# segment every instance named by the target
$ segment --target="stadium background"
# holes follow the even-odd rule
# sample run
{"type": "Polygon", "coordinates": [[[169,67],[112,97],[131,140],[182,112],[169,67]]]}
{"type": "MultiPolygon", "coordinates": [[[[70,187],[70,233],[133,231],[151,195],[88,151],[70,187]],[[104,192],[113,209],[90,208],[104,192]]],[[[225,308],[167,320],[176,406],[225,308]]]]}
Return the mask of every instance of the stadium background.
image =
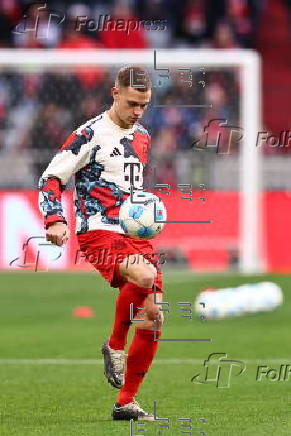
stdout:
{"type": "MultiPolygon", "coordinates": [[[[0,43],[3,48],[64,48],[68,49],[101,48],[105,49],[188,48],[256,48],[262,57],[262,130],[275,135],[287,130],[290,122],[288,110],[290,66],[288,62],[288,20],[289,2],[227,1],[211,2],[205,1],[171,2],[171,8],[166,8],[164,2],[82,2],[50,2],[46,9],[40,2],[30,7],[28,2],[4,1],[0,7],[1,32],[0,43]],[[103,30],[92,32],[89,26],[84,26],[76,33],[76,19],[82,15],[97,20],[101,14],[126,19],[149,20],[158,23],[166,19],[167,29],[155,31],[146,26],[130,32],[103,30]],[[66,19],[61,24],[51,19],[48,31],[48,15],[52,12],[66,19]],[[271,38],[268,31],[271,20],[273,30],[271,38]]],[[[189,235],[189,227],[168,225],[157,243],[159,251],[168,250],[168,262],[198,270],[217,270],[238,269],[240,260],[239,233],[239,194],[237,146],[233,146],[227,159],[217,155],[212,148],[198,152],[192,144],[201,137],[204,128],[211,119],[226,119],[229,124],[239,126],[240,80],[238,70],[221,68],[193,72],[193,85],[204,79],[206,86],[186,86],[176,77],[156,91],[156,97],[165,108],[150,108],[144,120],[153,137],[152,166],[158,169],[155,182],[169,184],[168,195],[161,194],[170,208],[183,210],[185,205],[203,219],[212,219],[212,225],[193,225],[189,235]],[[178,184],[191,184],[192,200],[184,200],[176,193],[178,184]],[[170,107],[172,103],[185,105],[190,103],[212,105],[211,109],[170,107]],[[215,191],[215,202],[211,201],[215,191]]],[[[100,68],[73,68],[65,73],[56,69],[42,72],[22,72],[2,68],[0,75],[0,126],[1,144],[0,181],[2,210],[1,253],[0,268],[7,268],[22,246],[22,220],[18,222],[19,243],[12,248],[12,240],[5,245],[5,233],[12,231],[2,224],[12,222],[6,203],[9,199],[4,190],[17,190],[27,207],[27,213],[37,218],[34,195],[23,190],[35,190],[38,178],[57,148],[74,128],[110,105],[110,88],[116,69],[100,68]]],[[[285,226],[286,212],[289,207],[290,178],[289,171],[290,147],[286,141],[284,146],[265,145],[261,147],[263,155],[262,182],[263,186],[262,245],[265,271],[289,271],[291,267],[291,255],[284,241],[289,234],[289,226],[285,226]]],[[[212,127],[211,138],[215,143],[218,125],[212,127]]],[[[69,259],[74,259],[75,247],[70,249],[69,259]]],[[[72,266],[73,261],[69,260],[65,265],[72,266]]]]}
{"type": "MultiPolygon", "coordinates": [[[[191,102],[213,104],[212,109],[195,109],[168,107],[149,110],[143,121],[153,137],[152,162],[157,169],[156,183],[171,185],[171,195],[161,194],[174,218],[181,219],[181,213],[213,220],[213,224],[168,226],[156,241],[157,249],[167,254],[165,286],[172,309],[165,337],[192,337],[194,329],[196,337],[214,337],[216,344],[198,344],[193,352],[182,342],[173,347],[165,342],[158,357],[166,363],[153,368],[152,378],[156,385],[160,406],[166,415],[170,403],[170,416],[191,415],[190,407],[195,397],[188,381],[200,368],[177,362],[181,357],[204,360],[212,351],[227,351],[231,357],[248,358],[251,366],[259,359],[281,363],[288,362],[289,296],[290,278],[291,262],[289,243],[291,228],[289,221],[291,184],[290,178],[291,146],[262,146],[262,242],[265,272],[281,274],[264,276],[245,276],[239,274],[239,206],[238,149],[234,146],[228,156],[220,156],[215,149],[193,150],[193,142],[201,137],[205,125],[211,119],[226,119],[233,125],[240,126],[240,76],[236,68],[205,69],[205,75],[200,71],[193,71],[193,84],[203,79],[206,86],[185,87],[174,76],[170,86],[163,86],[157,91],[160,104],[186,104],[191,102]],[[176,302],[192,301],[196,293],[205,286],[218,287],[236,286],[247,281],[255,282],[267,278],[282,285],[285,296],[284,308],[271,314],[204,324],[195,320],[191,326],[178,316],[176,302]],[[177,184],[190,183],[193,188],[192,201],[182,199],[177,184]],[[176,374],[185,374],[188,383],[181,382],[182,395],[172,379],[172,363],[176,374]],[[175,407],[177,395],[181,395],[181,414],[175,407]],[[227,275],[212,275],[213,272],[227,272],[227,275]],[[176,362],[165,361],[176,357],[176,362]]],[[[66,71],[57,69],[41,72],[10,69],[0,65],[0,268],[4,270],[1,274],[1,310],[0,323],[4,333],[0,351],[2,373],[1,414],[4,435],[32,435],[36,431],[43,435],[72,435],[72,427],[79,434],[94,435],[97,424],[100,434],[121,434],[121,430],[105,422],[114,397],[101,382],[103,369],[98,365],[98,416],[104,423],[95,420],[95,394],[90,391],[96,380],[95,368],[91,364],[96,356],[96,337],[100,343],[108,332],[114,297],[98,276],[80,272],[73,275],[47,274],[45,262],[39,261],[38,272],[34,273],[38,246],[22,246],[30,237],[43,236],[42,219],[38,210],[36,189],[39,176],[55,152],[74,128],[110,105],[109,90],[117,69],[78,67],[66,71]],[[90,305],[96,313],[91,320],[76,320],[70,316],[75,306],[90,305]],[[78,361],[85,363],[61,367],[58,362],[41,367],[48,358],[78,361]],[[79,401],[86,397],[88,409],[79,401]],[[18,364],[15,359],[29,359],[18,364]]],[[[42,11],[38,36],[18,26],[26,15],[26,29],[33,29],[41,4],[15,0],[2,0],[0,7],[0,48],[14,50],[21,48],[34,49],[164,49],[203,48],[226,49],[241,48],[257,50],[262,60],[262,94],[261,129],[275,135],[290,129],[290,0],[212,0],[98,1],[50,1],[42,11]],[[167,20],[167,30],[155,31],[141,29],[127,35],[123,32],[74,30],[75,16],[99,17],[101,13],[124,19],[167,20]],[[63,25],[50,22],[50,31],[44,38],[41,32],[47,29],[48,9],[67,17],[63,25]]],[[[225,436],[231,434],[254,435],[290,434],[291,424],[287,418],[288,384],[266,384],[258,394],[258,387],[248,374],[245,384],[235,381],[231,392],[200,390],[194,418],[205,415],[210,422],[207,433],[225,436]],[[247,425],[239,415],[242,406],[247,425]]],[[[76,241],[73,234],[59,261],[51,263],[49,270],[93,270],[78,258],[76,241]]],[[[71,183],[64,195],[65,210],[73,227],[71,183]]],[[[143,393],[147,406],[152,407],[152,384],[148,381],[143,393]]],[[[146,187],[151,188],[153,174],[147,174],[146,187]]],[[[56,248],[52,257],[58,257],[60,251],[56,248]]],[[[128,428],[124,426],[122,434],[128,434],[128,428]]],[[[217,138],[215,127],[211,138],[217,138]]]]}

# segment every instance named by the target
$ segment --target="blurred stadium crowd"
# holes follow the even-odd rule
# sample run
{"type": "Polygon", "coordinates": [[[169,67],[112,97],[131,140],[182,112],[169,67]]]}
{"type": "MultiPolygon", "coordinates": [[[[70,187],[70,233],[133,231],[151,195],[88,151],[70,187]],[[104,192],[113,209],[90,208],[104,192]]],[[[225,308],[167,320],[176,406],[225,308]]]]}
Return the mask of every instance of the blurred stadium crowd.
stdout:
{"type": "MultiPolygon", "coordinates": [[[[100,1],[88,0],[81,3],[67,0],[35,3],[18,0],[1,0],[0,7],[0,48],[57,48],[62,49],[107,48],[186,48],[191,47],[212,48],[251,48],[256,46],[256,35],[266,0],[179,0],[100,1]],[[109,25],[107,29],[91,31],[87,19],[98,23],[98,17],[107,15],[114,20],[145,20],[149,23],[164,23],[158,31],[145,24],[135,30],[121,30],[109,25]],[[86,17],[84,26],[75,26],[79,17],[86,17]]],[[[79,125],[110,106],[110,90],[116,69],[79,67],[74,69],[45,72],[22,72],[5,69],[0,70],[0,136],[1,170],[0,187],[34,187],[37,179],[56,149],[62,144],[70,132],[79,125]],[[10,164],[17,159],[22,159],[18,166],[22,168],[17,178],[11,177],[10,164]]],[[[177,71],[155,93],[156,104],[169,105],[162,108],[150,107],[144,120],[152,135],[153,142],[159,145],[154,148],[153,157],[159,166],[158,183],[195,183],[195,178],[184,180],[183,175],[195,173],[201,182],[201,175],[192,171],[186,151],[191,149],[191,144],[200,137],[204,127],[210,119],[227,119],[229,123],[238,125],[240,92],[239,74],[238,70],[228,68],[203,72],[193,70],[192,85],[182,80],[177,71]],[[212,104],[212,109],[176,108],[170,104],[212,104]],[[203,78],[204,86],[199,83],[203,78]]],[[[211,135],[216,139],[216,130],[211,135]]],[[[198,161],[204,158],[200,154],[198,161]]]]}
{"type": "Polygon", "coordinates": [[[24,47],[28,48],[43,47],[62,47],[101,46],[107,48],[134,48],[191,46],[226,48],[237,47],[254,47],[258,22],[266,0],[147,0],[85,0],[81,2],[74,0],[59,0],[43,2],[20,0],[1,0],[0,7],[0,45],[4,47],[24,47]],[[132,38],[124,38],[120,29],[113,31],[92,31],[82,26],[82,31],[72,33],[72,23],[76,23],[76,17],[86,16],[97,21],[99,16],[108,14],[114,19],[128,19],[153,20],[166,22],[166,29],[158,31],[141,29],[133,31],[132,38]],[[28,23],[33,26],[37,16],[44,18],[51,12],[57,14],[51,19],[49,36],[42,40],[36,38],[32,31],[19,34],[11,32],[23,17],[27,16],[28,23]],[[59,17],[64,17],[63,25],[58,24],[59,17]]]}
{"type": "MultiPolygon", "coordinates": [[[[80,67],[75,70],[19,74],[15,72],[2,73],[0,77],[0,95],[3,100],[0,119],[1,144],[4,152],[13,155],[27,152],[34,162],[34,174],[40,173],[54,152],[64,141],[74,128],[110,107],[110,91],[117,69],[106,70],[80,67]]],[[[172,74],[170,79],[155,93],[155,104],[168,105],[162,108],[150,106],[142,122],[151,131],[153,143],[159,146],[153,148],[153,157],[159,163],[158,184],[166,181],[171,184],[177,183],[177,171],[183,173],[183,163],[180,159],[176,169],[173,165],[173,157],[180,151],[195,151],[192,147],[193,141],[201,136],[203,127],[208,123],[209,119],[226,119],[234,123],[238,121],[238,85],[234,71],[214,71],[204,75],[205,87],[197,85],[202,76],[200,71],[193,74],[192,87],[182,81],[178,73],[172,74]],[[213,104],[213,108],[178,108],[170,105],[202,104],[206,101],[208,105],[213,104]]],[[[216,133],[215,128],[211,135],[215,144],[216,133]]]]}

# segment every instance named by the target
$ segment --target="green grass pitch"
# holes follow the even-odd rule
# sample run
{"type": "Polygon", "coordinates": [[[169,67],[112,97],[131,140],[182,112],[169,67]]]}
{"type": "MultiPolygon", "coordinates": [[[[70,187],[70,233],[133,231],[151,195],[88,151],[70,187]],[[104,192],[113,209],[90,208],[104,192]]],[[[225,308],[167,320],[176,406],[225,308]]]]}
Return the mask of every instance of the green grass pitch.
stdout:
{"type": "MultiPolygon", "coordinates": [[[[156,400],[158,416],[169,418],[169,429],[159,427],[160,422],[148,422],[142,427],[133,427],[132,435],[183,435],[180,418],[192,418],[192,435],[220,436],[291,436],[291,381],[256,380],[257,364],[264,364],[276,369],[282,364],[291,362],[290,340],[291,282],[290,276],[195,275],[188,272],[169,273],[164,274],[165,301],[170,302],[170,314],[166,315],[163,338],[211,338],[213,342],[177,342],[165,341],[160,343],[156,361],[146,378],[137,398],[143,408],[152,412],[156,400]],[[218,321],[203,321],[195,317],[191,320],[183,318],[177,302],[194,302],[195,296],[204,286],[225,287],[242,283],[273,280],[283,288],[286,302],[274,312],[218,321]],[[229,359],[238,359],[246,361],[246,371],[239,376],[232,375],[229,388],[216,388],[215,383],[195,384],[190,381],[192,377],[203,370],[203,361],[213,352],[226,352],[229,359]]],[[[103,375],[100,346],[108,336],[112,324],[116,291],[111,290],[104,280],[94,273],[2,273],[0,277],[0,436],[69,436],[130,435],[129,422],[112,422],[110,414],[118,392],[108,384],[103,375]],[[92,306],[96,316],[88,319],[72,318],[72,309],[78,306],[92,306]]]]}

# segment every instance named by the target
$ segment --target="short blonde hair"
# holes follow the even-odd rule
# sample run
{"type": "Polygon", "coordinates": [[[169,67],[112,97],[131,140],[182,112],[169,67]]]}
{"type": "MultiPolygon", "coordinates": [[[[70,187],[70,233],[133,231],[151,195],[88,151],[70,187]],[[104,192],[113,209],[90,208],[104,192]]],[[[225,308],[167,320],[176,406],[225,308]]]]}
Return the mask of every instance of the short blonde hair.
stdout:
{"type": "Polygon", "coordinates": [[[139,91],[144,92],[149,90],[153,87],[147,70],[143,67],[139,66],[125,66],[118,71],[117,76],[115,82],[115,87],[127,87],[132,86],[139,91]]]}

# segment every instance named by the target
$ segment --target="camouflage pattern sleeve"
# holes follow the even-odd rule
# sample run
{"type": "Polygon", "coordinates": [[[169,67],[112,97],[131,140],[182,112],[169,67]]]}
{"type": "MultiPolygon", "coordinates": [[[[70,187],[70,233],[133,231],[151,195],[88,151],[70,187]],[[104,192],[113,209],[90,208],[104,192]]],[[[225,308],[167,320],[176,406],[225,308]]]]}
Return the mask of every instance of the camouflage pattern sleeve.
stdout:
{"type": "Polygon", "coordinates": [[[44,226],[46,230],[50,226],[48,225],[58,222],[62,222],[67,223],[63,215],[63,211],[61,201],[61,193],[63,188],[59,179],[54,177],[50,177],[45,180],[41,176],[39,183],[39,206],[40,210],[44,217],[44,226]]]}
{"type": "Polygon", "coordinates": [[[39,207],[40,211],[44,217],[44,225],[45,229],[55,222],[66,222],[63,212],[61,200],[62,193],[71,176],[81,168],[85,166],[89,163],[90,159],[91,142],[94,132],[90,127],[86,127],[81,130],[72,133],[58,151],[42,175],[39,180],[39,207]]]}

